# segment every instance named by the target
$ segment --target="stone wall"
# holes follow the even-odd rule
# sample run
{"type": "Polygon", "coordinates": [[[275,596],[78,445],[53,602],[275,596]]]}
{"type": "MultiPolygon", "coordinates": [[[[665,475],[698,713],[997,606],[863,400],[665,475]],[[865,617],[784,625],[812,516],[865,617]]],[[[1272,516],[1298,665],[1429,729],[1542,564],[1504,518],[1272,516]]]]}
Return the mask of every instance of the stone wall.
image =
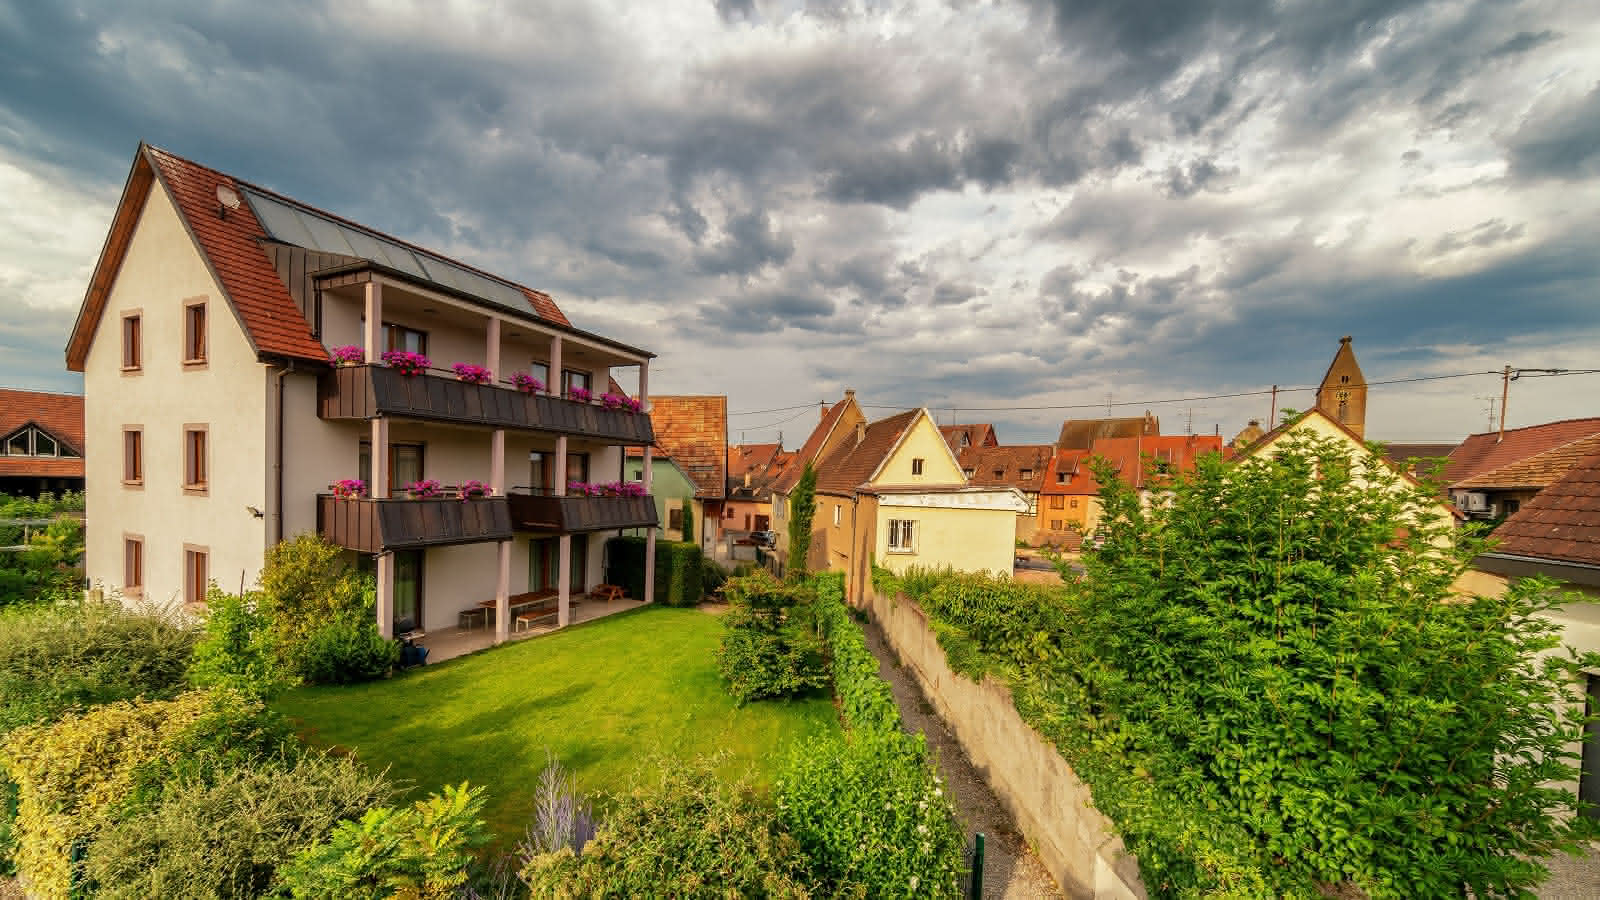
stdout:
{"type": "Polygon", "coordinates": [[[1088,898],[1146,898],[1136,859],[1126,852],[1106,817],[1092,807],[1089,789],[1048,742],[1022,720],[1006,687],[986,677],[980,685],[952,671],[921,609],[903,597],[892,599],[869,590],[868,609],[903,664],[911,669],[928,701],[953,731],[969,759],[986,780],[1052,876],[1068,896],[1088,898]]]}

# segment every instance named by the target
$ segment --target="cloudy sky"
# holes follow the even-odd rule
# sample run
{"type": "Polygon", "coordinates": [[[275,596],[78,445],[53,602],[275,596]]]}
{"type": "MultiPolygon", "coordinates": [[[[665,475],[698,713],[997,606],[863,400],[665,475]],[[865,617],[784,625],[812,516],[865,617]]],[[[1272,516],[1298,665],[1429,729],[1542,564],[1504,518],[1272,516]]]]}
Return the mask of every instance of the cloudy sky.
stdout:
{"type": "MultiPolygon", "coordinates": [[[[79,390],[61,352],[139,139],[552,292],[576,324],[658,351],[653,392],[728,394],[734,439],[802,441],[815,418],[814,403],[851,387],[877,410],[927,404],[944,420],[994,421],[1006,443],[1048,439],[1070,411],[1023,408],[1134,403],[1316,383],[1343,334],[1351,334],[1370,381],[1521,367],[1600,368],[1600,9],[1568,0],[1045,0],[803,4],[760,0],[536,3],[0,2],[0,385],[79,390]]],[[[1455,439],[1486,426],[1485,398],[1500,392],[1495,376],[1374,387],[1367,433],[1389,439],[1455,439]]],[[[1519,380],[1512,388],[1510,425],[1600,413],[1600,375],[1519,380]]],[[[1269,410],[1265,397],[1152,405],[1167,432],[1232,432],[1269,410]]]]}

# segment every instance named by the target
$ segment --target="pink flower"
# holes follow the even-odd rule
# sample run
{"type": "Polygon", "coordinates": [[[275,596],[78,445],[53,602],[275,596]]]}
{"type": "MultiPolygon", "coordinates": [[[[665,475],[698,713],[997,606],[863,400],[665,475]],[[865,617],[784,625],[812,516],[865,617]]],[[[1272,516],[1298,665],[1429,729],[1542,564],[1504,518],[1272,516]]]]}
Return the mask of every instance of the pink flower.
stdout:
{"type": "Polygon", "coordinates": [[[425,355],[409,351],[397,350],[384,352],[381,357],[382,361],[403,375],[412,376],[423,374],[432,362],[425,355]]]}
{"type": "Polygon", "coordinates": [[[527,373],[523,372],[514,372],[510,379],[513,385],[520,391],[527,394],[542,393],[546,387],[543,382],[527,373]]]}
{"type": "Polygon", "coordinates": [[[333,362],[342,365],[357,365],[365,362],[365,352],[362,347],[354,345],[345,345],[334,348],[330,355],[333,362]]]}
{"type": "Polygon", "coordinates": [[[492,372],[487,368],[473,364],[465,363],[455,363],[452,368],[461,382],[477,384],[488,384],[492,378],[492,372]]]}
{"type": "Polygon", "coordinates": [[[338,500],[347,500],[366,496],[366,483],[359,479],[343,479],[331,484],[334,496],[338,500]]]}

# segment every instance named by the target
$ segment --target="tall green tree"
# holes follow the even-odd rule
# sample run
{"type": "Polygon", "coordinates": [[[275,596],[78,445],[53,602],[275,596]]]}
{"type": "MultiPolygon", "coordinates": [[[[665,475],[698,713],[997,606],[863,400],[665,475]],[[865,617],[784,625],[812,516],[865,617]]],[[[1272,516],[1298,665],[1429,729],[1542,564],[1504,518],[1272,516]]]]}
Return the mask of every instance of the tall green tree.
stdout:
{"type": "Polygon", "coordinates": [[[687,543],[693,543],[695,539],[692,499],[685,497],[681,502],[682,513],[682,540],[687,543]]]}
{"type": "Polygon", "coordinates": [[[789,572],[803,576],[807,570],[807,561],[812,538],[812,526],[815,510],[816,474],[812,465],[808,462],[798,483],[790,495],[789,550],[789,572]]]}

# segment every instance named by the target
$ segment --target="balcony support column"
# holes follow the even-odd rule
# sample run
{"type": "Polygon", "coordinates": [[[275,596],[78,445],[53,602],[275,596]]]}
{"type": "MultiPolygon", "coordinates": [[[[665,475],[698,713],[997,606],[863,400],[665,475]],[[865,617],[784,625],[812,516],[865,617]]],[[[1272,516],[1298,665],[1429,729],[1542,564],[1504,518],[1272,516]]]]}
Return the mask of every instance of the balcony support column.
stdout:
{"type": "Polygon", "coordinates": [[[565,628],[570,624],[571,615],[570,609],[571,561],[572,538],[571,534],[562,534],[559,539],[558,560],[558,627],[565,628]]]}
{"type": "Polygon", "coordinates": [[[385,499],[390,496],[389,449],[389,420],[380,415],[371,421],[370,460],[370,469],[372,484],[368,486],[370,496],[375,499],[385,499]]]}
{"type": "Polygon", "coordinates": [[[364,326],[364,347],[367,364],[377,364],[383,351],[382,310],[382,283],[375,278],[364,284],[365,317],[364,326]]]}
{"type": "MultiPolygon", "coordinates": [[[[654,599],[654,580],[657,532],[666,519],[662,518],[658,526],[647,529],[646,536],[646,550],[644,564],[644,603],[652,603],[654,599]]],[[[654,498],[650,496],[651,473],[653,464],[652,457],[652,447],[646,445],[643,449],[643,485],[647,496],[654,503],[654,498]]],[[[658,514],[664,514],[663,510],[658,509],[658,514]]]]}
{"type": "Polygon", "coordinates": [[[501,321],[498,317],[492,316],[488,320],[486,331],[485,367],[490,370],[496,382],[501,379],[500,364],[500,351],[501,321]]]}
{"type": "Polygon", "coordinates": [[[495,644],[503,643],[509,639],[510,629],[510,611],[509,602],[510,568],[512,541],[500,541],[497,546],[498,575],[496,593],[496,620],[495,644]]]}
{"type": "Polygon", "coordinates": [[[505,475],[505,443],[506,433],[504,429],[495,429],[491,434],[490,486],[494,496],[505,496],[506,492],[505,475]]]}
{"type": "Polygon", "coordinates": [[[550,383],[547,387],[548,392],[553,396],[563,396],[564,392],[562,388],[563,342],[562,336],[558,334],[552,337],[551,342],[549,370],[550,383]]]}
{"type": "Polygon", "coordinates": [[[381,636],[387,639],[394,638],[393,627],[394,554],[390,552],[383,552],[376,556],[376,617],[381,636]]]}

